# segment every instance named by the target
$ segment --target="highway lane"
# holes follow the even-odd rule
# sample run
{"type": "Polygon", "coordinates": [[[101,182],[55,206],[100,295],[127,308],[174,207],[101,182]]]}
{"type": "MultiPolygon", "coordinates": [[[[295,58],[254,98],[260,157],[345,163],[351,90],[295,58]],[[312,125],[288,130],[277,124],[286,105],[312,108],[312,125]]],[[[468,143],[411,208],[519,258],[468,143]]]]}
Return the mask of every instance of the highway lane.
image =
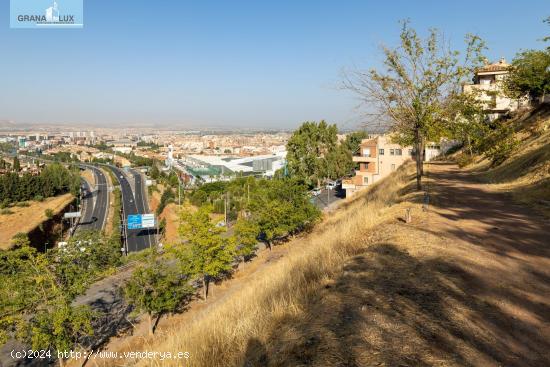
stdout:
{"type": "MultiPolygon", "coordinates": [[[[129,215],[138,214],[143,214],[147,204],[143,202],[143,196],[141,178],[140,176],[138,179],[136,192],[140,192],[137,195],[140,201],[138,206],[134,193],[126,175],[121,169],[113,166],[108,166],[114,173],[119,183],[121,188],[124,217],[124,221],[126,222],[129,215]]],[[[153,243],[147,230],[127,230],[127,246],[128,252],[136,252],[150,247],[153,243]]]]}
{"type": "MultiPolygon", "coordinates": [[[[134,194],[137,207],[139,214],[149,214],[149,207],[147,199],[145,192],[145,184],[140,173],[135,170],[129,170],[133,175],[135,183],[135,189],[134,194]]],[[[148,232],[153,230],[149,230],[147,233],[147,238],[148,246],[151,247],[155,243],[154,239],[154,235],[153,235],[148,232]]]]}
{"type": "Polygon", "coordinates": [[[94,208],[93,197],[92,191],[87,181],[83,177],[81,180],[81,191],[83,196],[81,202],[82,214],[76,231],[87,230],[91,229],[94,208]]]}
{"type": "Polygon", "coordinates": [[[96,187],[94,194],[96,198],[94,206],[93,219],[94,217],[93,229],[100,230],[104,228],[108,212],[109,206],[109,194],[108,189],[107,180],[104,173],[99,168],[91,166],[87,166],[94,172],[95,177],[96,187]]]}
{"type": "Polygon", "coordinates": [[[84,179],[86,192],[83,200],[86,200],[85,210],[84,211],[77,229],[77,231],[86,230],[101,230],[104,228],[109,206],[109,196],[107,182],[105,175],[101,170],[96,167],[86,165],[81,167],[91,170],[94,174],[95,180],[95,189],[91,188],[84,179]]]}

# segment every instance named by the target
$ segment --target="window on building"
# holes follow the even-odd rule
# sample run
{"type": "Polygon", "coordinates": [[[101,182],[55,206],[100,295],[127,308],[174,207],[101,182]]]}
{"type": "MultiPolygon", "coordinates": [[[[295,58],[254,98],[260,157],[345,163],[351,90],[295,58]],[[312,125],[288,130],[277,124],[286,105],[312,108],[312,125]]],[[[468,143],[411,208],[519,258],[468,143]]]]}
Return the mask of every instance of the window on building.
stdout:
{"type": "Polygon", "coordinates": [[[384,149],[379,149],[379,155],[384,155],[384,149]]]}
{"type": "Polygon", "coordinates": [[[370,157],[370,148],[364,148],[363,151],[363,156],[366,157],[370,157]]]}
{"type": "Polygon", "coordinates": [[[390,155],[393,155],[391,156],[395,155],[395,150],[394,149],[390,149],[390,155]]]}
{"type": "Polygon", "coordinates": [[[368,178],[367,176],[363,176],[363,184],[366,185],[368,184],[368,178]]]}
{"type": "Polygon", "coordinates": [[[391,164],[391,170],[394,171],[395,171],[395,167],[396,169],[395,164],[391,164]]]}
{"type": "Polygon", "coordinates": [[[402,155],[402,150],[400,149],[396,149],[395,151],[395,155],[400,156],[402,155]]]}

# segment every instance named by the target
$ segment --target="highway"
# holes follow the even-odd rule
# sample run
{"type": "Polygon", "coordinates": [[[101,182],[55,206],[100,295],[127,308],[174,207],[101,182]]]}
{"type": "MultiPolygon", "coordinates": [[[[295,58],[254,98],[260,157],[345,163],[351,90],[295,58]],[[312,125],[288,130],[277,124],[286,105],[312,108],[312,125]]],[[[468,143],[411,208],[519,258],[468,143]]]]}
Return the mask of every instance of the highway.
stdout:
{"type": "Polygon", "coordinates": [[[80,219],[79,223],[77,227],[77,232],[83,230],[91,229],[90,226],[93,221],[93,212],[94,208],[93,195],[92,190],[88,182],[83,178],[81,178],[81,191],[82,195],[81,204],[81,209],[82,215],[80,219]]]}
{"type": "MultiPolygon", "coordinates": [[[[76,231],[87,230],[101,230],[105,228],[109,207],[109,196],[107,180],[103,171],[95,166],[70,162],[56,162],[68,166],[72,166],[77,165],[78,167],[91,170],[94,174],[95,178],[95,191],[83,178],[81,186],[87,191],[82,200],[85,204],[82,216],[77,226],[76,231]]],[[[20,155],[21,162],[32,162],[35,160],[53,164],[55,162],[46,158],[20,155]]]]}
{"type": "MultiPolygon", "coordinates": [[[[120,184],[121,189],[124,217],[124,222],[127,221],[128,215],[139,214],[144,214],[148,213],[148,205],[144,190],[144,184],[140,174],[132,170],[127,173],[117,167],[111,166],[107,166],[112,170],[120,184]],[[135,180],[135,193],[133,190],[128,178],[135,180]]],[[[155,244],[154,231],[145,229],[138,229],[134,230],[127,230],[127,248],[128,252],[134,252],[143,250],[152,246],[155,244]]]]}
{"type": "Polygon", "coordinates": [[[77,231],[84,230],[101,230],[104,228],[109,208],[109,195],[107,181],[105,175],[99,168],[87,165],[82,167],[90,170],[94,173],[95,179],[95,190],[91,189],[86,182],[84,186],[86,190],[86,193],[83,199],[83,203],[85,200],[85,208],[78,226],[77,231]]]}

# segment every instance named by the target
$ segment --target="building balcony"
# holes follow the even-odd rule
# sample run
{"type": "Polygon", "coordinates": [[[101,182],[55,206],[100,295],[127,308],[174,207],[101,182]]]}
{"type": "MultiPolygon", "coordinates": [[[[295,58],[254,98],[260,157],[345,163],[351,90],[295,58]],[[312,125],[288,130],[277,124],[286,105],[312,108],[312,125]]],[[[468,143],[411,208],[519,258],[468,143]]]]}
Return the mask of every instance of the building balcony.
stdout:
{"type": "Polygon", "coordinates": [[[377,162],[377,158],[369,156],[353,156],[352,159],[353,163],[354,162],[366,163],[377,162]]]}

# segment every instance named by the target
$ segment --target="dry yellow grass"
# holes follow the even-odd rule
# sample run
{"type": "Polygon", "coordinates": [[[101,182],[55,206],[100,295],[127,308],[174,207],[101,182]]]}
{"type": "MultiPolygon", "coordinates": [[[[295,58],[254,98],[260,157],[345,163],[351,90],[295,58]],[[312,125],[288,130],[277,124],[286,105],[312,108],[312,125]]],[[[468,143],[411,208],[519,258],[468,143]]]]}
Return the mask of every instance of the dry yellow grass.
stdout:
{"type": "MultiPolygon", "coordinates": [[[[186,350],[192,355],[192,366],[223,366],[240,365],[247,349],[248,341],[254,338],[264,341],[266,335],[270,334],[275,326],[273,322],[303,313],[303,301],[323,282],[341,270],[345,260],[356,252],[364,245],[368,230],[395,214],[389,214],[388,204],[399,201],[400,192],[409,181],[412,167],[409,165],[373,187],[369,192],[360,194],[342,204],[342,210],[337,211],[309,234],[295,238],[288,245],[288,254],[274,264],[256,272],[250,282],[229,297],[197,315],[191,323],[184,325],[178,325],[170,330],[165,330],[154,338],[145,338],[140,346],[148,350],[177,352],[186,350]]],[[[181,365],[182,361],[164,361],[163,365],[181,365]]],[[[129,345],[122,349],[135,350],[136,345],[129,345]]],[[[407,203],[402,206],[411,206],[416,204],[407,203]]],[[[150,365],[143,361],[143,365],[150,365]]]]}
{"type": "MultiPolygon", "coordinates": [[[[105,234],[109,235],[112,233],[113,229],[112,224],[113,224],[114,212],[114,206],[113,208],[115,197],[114,199],[114,194],[113,192],[109,192],[109,201],[107,217],[105,227],[105,234]]],[[[111,176],[107,170],[103,168],[100,168],[106,178],[107,184],[109,189],[113,187],[113,183],[111,177],[111,176]]]]}
{"type": "Polygon", "coordinates": [[[51,209],[56,214],[63,210],[73,199],[72,193],[46,199],[42,202],[34,201],[29,202],[30,206],[26,207],[19,207],[15,206],[9,209],[14,214],[0,214],[0,249],[10,249],[12,237],[19,232],[28,233],[46,220],[45,209],[51,209]]]}
{"type": "Polygon", "coordinates": [[[477,172],[479,179],[492,185],[492,189],[510,193],[513,199],[519,203],[526,204],[538,210],[550,218],[550,107],[543,105],[536,110],[526,113],[507,123],[518,128],[515,137],[520,143],[518,148],[507,160],[497,167],[491,168],[489,160],[478,157],[478,162],[469,168],[471,172],[477,172]]]}
{"type": "Polygon", "coordinates": [[[96,185],[95,184],[95,176],[91,170],[87,169],[81,172],[81,177],[82,177],[92,186],[96,185]]]}

